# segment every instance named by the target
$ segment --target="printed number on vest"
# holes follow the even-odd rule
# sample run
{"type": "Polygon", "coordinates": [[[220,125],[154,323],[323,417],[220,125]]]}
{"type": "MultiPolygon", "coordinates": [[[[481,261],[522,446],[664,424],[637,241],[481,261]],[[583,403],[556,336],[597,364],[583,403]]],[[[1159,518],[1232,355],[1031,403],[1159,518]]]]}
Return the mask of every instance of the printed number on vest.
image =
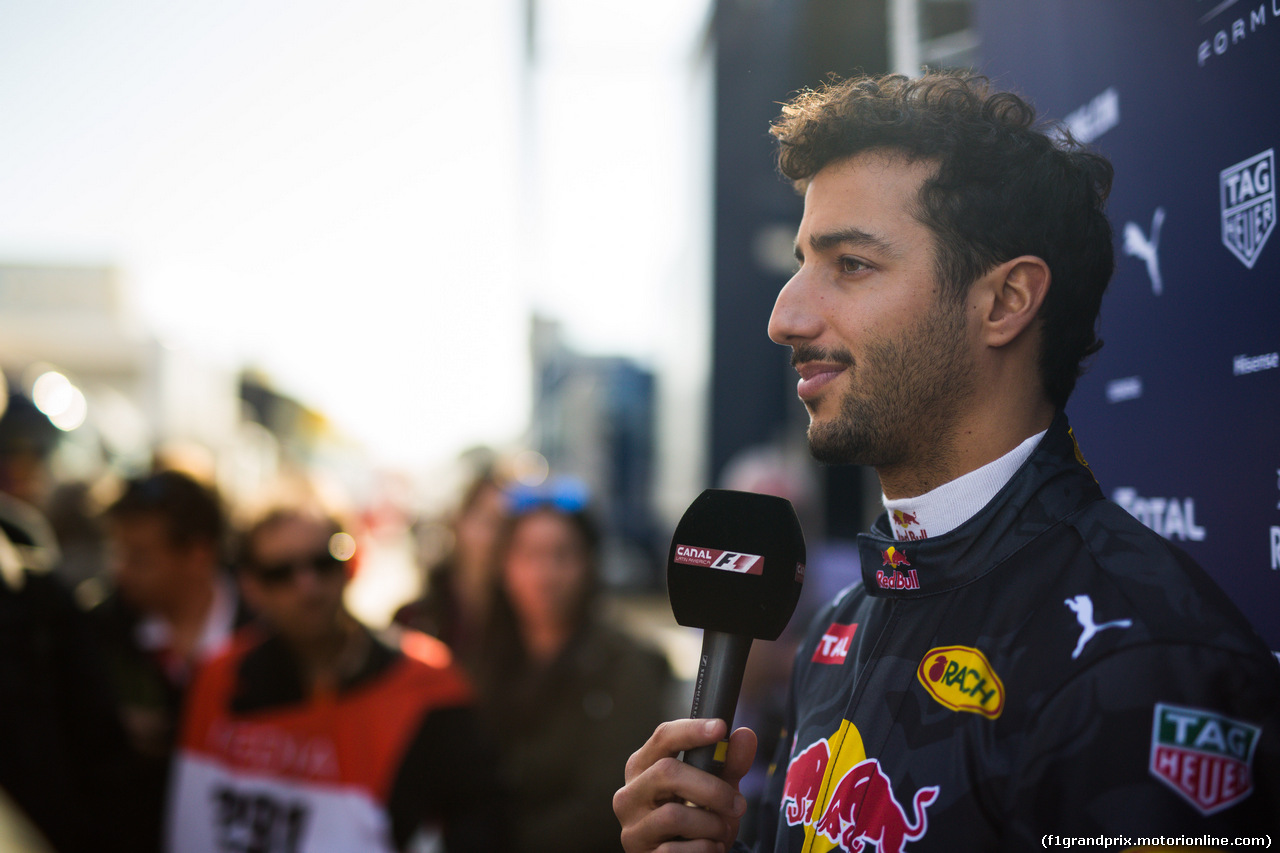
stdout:
{"type": "Polygon", "coordinates": [[[306,827],[309,811],[305,803],[287,803],[263,793],[243,793],[222,786],[213,793],[216,804],[216,829],[219,849],[228,853],[297,853],[306,827]]]}

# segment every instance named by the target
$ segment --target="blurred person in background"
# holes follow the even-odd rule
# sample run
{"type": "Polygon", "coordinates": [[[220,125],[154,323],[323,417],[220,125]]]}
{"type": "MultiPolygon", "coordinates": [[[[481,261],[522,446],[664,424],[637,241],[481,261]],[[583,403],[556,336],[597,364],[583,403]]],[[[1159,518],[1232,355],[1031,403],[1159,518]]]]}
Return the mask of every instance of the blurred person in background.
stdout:
{"type": "Polygon", "coordinates": [[[125,817],[132,805],[132,765],[102,660],[98,655],[86,619],[59,578],[49,570],[57,562],[57,549],[47,524],[33,507],[0,493],[0,790],[0,850],[51,849],[61,853],[139,850],[131,824],[125,817]]]}
{"type": "Polygon", "coordinates": [[[378,637],[348,613],[342,596],[355,567],[356,542],[334,515],[318,507],[298,504],[270,511],[246,531],[237,571],[242,593],[258,615],[260,624],[241,633],[231,647],[200,670],[188,698],[169,805],[167,844],[171,851],[282,850],[310,853],[325,851],[440,849],[454,853],[503,850],[492,759],[478,733],[471,687],[443,644],[418,632],[397,630],[378,637]]]}
{"type": "MultiPolygon", "coordinates": [[[[98,518],[102,505],[95,500],[91,483],[60,481],[53,472],[53,461],[65,432],[56,427],[22,391],[9,391],[7,398],[0,398],[0,492],[15,498],[38,511],[53,530],[58,558],[51,569],[73,593],[83,608],[95,605],[103,598],[106,572],[104,538],[98,518]]],[[[0,375],[0,389],[5,386],[0,375]]]]}
{"type": "MultiPolygon", "coordinates": [[[[43,513],[47,511],[47,502],[54,483],[49,461],[57,448],[62,433],[36,406],[29,397],[19,391],[3,392],[8,394],[7,399],[0,401],[0,491],[36,508],[43,513]]],[[[0,374],[0,388],[6,387],[0,374]]]]}
{"type": "Polygon", "coordinates": [[[449,524],[452,542],[447,554],[427,571],[425,595],[401,607],[392,618],[395,623],[437,637],[451,647],[458,662],[473,672],[483,641],[484,627],[489,614],[493,587],[493,545],[506,513],[503,479],[492,466],[486,466],[469,483],[449,524]]]}
{"type": "Polygon", "coordinates": [[[226,646],[235,628],[249,620],[223,560],[227,529],[224,507],[215,490],[178,471],[161,471],[127,481],[122,493],[104,513],[112,591],[90,614],[107,662],[122,719],[141,768],[137,795],[138,820],[145,828],[145,850],[159,850],[165,791],[183,695],[195,666],[226,646]]]}
{"type": "Polygon", "coordinates": [[[494,611],[479,674],[485,718],[498,741],[501,781],[508,790],[513,852],[523,853],[594,853],[622,849],[610,802],[627,756],[639,746],[669,709],[673,682],[666,658],[633,639],[606,619],[598,588],[600,533],[587,511],[588,495],[585,487],[573,480],[554,480],[545,487],[514,486],[508,492],[508,517],[496,544],[494,611]]]}
{"type": "Polygon", "coordinates": [[[102,505],[96,498],[95,484],[85,481],[59,482],[53,489],[46,504],[46,515],[58,542],[60,558],[55,571],[74,593],[77,601],[83,608],[90,609],[102,601],[109,590],[106,537],[102,521],[102,505]]]}

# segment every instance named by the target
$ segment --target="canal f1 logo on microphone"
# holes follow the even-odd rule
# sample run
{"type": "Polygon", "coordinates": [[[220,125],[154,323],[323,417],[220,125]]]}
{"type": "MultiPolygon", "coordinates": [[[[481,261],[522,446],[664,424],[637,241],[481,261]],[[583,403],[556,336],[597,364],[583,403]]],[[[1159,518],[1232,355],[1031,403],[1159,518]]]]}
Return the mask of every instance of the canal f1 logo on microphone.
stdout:
{"type": "Polygon", "coordinates": [[[763,557],[744,553],[682,545],[677,545],[674,559],[675,563],[727,571],[740,574],[759,575],[763,573],[763,557]]]}

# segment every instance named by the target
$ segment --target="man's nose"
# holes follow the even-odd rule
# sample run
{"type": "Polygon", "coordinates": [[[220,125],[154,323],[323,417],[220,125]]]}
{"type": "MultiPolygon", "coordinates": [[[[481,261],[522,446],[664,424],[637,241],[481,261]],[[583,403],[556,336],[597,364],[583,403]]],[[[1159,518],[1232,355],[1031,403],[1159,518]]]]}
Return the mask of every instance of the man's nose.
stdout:
{"type": "Polygon", "coordinates": [[[802,269],[794,275],[780,290],[768,323],[768,333],[771,340],[781,345],[792,345],[798,341],[809,340],[817,336],[820,325],[820,318],[810,307],[808,297],[807,277],[802,269]]]}

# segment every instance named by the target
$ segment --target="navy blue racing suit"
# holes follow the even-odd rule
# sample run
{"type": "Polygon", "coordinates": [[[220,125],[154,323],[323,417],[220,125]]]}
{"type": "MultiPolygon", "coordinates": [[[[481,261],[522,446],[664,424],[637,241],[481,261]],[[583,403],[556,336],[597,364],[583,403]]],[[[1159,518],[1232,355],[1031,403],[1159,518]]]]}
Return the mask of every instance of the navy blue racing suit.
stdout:
{"type": "Polygon", "coordinates": [[[1280,827],[1280,665],[1225,594],[1190,558],[1104,497],[1061,414],[1011,481],[974,517],[946,535],[910,542],[896,542],[885,514],[859,540],[863,579],[842,593],[813,623],[794,667],[786,727],[760,808],[759,851],[949,851],[1039,850],[1045,836],[1111,838],[1117,850],[1151,837],[1260,835],[1280,827]]]}

